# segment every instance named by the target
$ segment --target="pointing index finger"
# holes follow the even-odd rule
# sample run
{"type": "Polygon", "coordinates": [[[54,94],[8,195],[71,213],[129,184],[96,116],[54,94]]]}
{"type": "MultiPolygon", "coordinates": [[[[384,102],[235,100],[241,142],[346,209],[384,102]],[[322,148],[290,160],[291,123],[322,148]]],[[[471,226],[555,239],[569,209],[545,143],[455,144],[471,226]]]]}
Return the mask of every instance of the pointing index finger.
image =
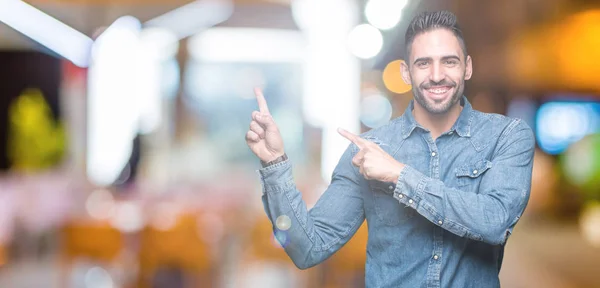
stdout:
{"type": "Polygon", "coordinates": [[[262,92],[260,88],[255,88],[254,90],[257,100],[259,108],[259,109],[261,113],[270,114],[269,111],[267,103],[262,92]]]}
{"type": "Polygon", "coordinates": [[[338,133],[344,137],[349,140],[356,145],[361,149],[363,149],[366,145],[366,140],[365,140],[354,134],[341,128],[338,128],[338,133]]]}

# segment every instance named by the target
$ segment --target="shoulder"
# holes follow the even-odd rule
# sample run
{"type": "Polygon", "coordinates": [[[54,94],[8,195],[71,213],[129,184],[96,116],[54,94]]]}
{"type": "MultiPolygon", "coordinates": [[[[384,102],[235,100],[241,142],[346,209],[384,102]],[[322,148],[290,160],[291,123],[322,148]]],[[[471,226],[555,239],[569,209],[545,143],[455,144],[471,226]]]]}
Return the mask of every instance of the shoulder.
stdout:
{"type": "Polygon", "coordinates": [[[371,141],[381,146],[387,145],[391,143],[394,143],[398,140],[394,138],[399,135],[400,127],[401,123],[400,119],[403,117],[401,116],[391,120],[386,124],[376,128],[370,130],[359,135],[362,138],[371,141]]]}
{"type": "Polygon", "coordinates": [[[499,144],[502,142],[509,142],[505,144],[518,141],[521,142],[527,142],[527,146],[535,146],[535,137],[532,128],[523,120],[519,118],[509,117],[504,115],[493,113],[485,113],[477,110],[473,110],[471,125],[473,140],[476,143],[484,143],[493,140],[499,144]]]}

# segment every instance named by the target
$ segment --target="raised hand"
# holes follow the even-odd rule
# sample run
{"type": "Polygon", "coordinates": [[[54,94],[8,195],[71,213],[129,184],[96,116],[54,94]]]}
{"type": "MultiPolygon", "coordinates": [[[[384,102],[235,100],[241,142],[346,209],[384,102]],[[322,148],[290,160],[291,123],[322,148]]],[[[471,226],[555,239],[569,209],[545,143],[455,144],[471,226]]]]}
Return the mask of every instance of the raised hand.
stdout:
{"type": "Polygon", "coordinates": [[[370,141],[364,139],[352,133],[338,127],[338,133],[356,145],[361,150],[352,158],[352,164],[359,168],[359,172],[368,180],[376,180],[384,182],[396,182],[404,165],[396,160],[390,155],[383,150],[380,146],[370,141]]]}
{"type": "Polygon", "coordinates": [[[247,144],[253,153],[263,162],[269,162],[284,154],[284,146],[282,138],[278,128],[269,111],[266,101],[262,92],[260,89],[256,88],[254,91],[258,102],[259,111],[252,111],[252,120],[250,124],[249,130],[246,134],[246,140],[247,144]]]}

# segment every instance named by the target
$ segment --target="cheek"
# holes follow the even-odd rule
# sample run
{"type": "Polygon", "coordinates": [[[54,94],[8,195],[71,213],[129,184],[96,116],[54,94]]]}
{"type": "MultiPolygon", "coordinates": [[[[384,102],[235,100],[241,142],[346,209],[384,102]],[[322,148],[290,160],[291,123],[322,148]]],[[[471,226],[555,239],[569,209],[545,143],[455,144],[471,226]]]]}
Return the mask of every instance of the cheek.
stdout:
{"type": "Polygon", "coordinates": [[[417,84],[417,86],[423,83],[428,79],[428,75],[427,70],[416,70],[412,72],[411,72],[410,76],[411,76],[412,83],[417,84]]]}
{"type": "Polygon", "coordinates": [[[459,84],[464,81],[465,77],[465,74],[466,70],[462,69],[452,69],[447,72],[447,77],[456,83],[459,84]]]}

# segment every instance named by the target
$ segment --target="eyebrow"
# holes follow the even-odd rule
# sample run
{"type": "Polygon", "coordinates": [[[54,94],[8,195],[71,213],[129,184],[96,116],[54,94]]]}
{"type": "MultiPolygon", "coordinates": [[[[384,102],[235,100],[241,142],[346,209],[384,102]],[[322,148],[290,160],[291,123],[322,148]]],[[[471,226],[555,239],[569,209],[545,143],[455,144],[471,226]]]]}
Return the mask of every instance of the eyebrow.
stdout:
{"type": "MultiPolygon", "coordinates": [[[[448,56],[444,56],[440,59],[443,60],[455,59],[459,61],[460,61],[460,58],[456,55],[446,55],[448,56]]],[[[421,61],[430,61],[433,59],[430,57],[420,57],[422,58],[418,58],[412,63],[415,64],[421,61]]]]}

